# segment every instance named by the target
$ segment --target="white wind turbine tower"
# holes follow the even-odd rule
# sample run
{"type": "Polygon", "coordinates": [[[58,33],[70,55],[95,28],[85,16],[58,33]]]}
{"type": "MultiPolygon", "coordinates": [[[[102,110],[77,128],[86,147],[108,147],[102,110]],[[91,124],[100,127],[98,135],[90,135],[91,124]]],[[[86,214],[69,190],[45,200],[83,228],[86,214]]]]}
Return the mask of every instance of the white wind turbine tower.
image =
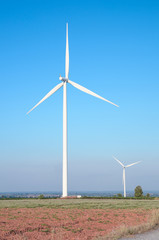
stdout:
{"type": "Polygon", "coordinates": [[[125,173],[125,168],[132,166],[141,162],[142,161],[137,162],[124,166],[124,164],[120,162],[117,158],[113,156],[113,157],[123,168],[123,177],[124,191],[124,197],[126,197],[126,186],[125,173]]]}
{"type": "Polygon", "coordinates": [[[67,83],[69,83],[76,88],[95,97],[99,98],[114,105],[118,107],[119,106],[115,104],[100,96],[84,87],[72,81],[68,78],[69,70],[69,54],[68,35],[68,22],[66,25],[66,46],[65,65],[65,77],[61,77],[61,75],[60,74],[59,80],[63,81],[55,87],[48,93],[46,94],[44,98],[37,103],[27,114],[31,112],[34,109],[40,104],[48,98],[59,89],[63,86],[63,190],[62,197],[67,197],[68,194],[67,189],[67,83]]]}

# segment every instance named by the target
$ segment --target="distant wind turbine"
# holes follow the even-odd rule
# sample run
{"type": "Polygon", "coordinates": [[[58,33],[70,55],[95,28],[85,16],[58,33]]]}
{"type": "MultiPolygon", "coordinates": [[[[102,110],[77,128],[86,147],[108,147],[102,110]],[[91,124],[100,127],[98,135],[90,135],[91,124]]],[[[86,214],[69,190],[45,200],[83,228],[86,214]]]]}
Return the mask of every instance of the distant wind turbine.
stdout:
{"type": "Polygon", "coordinates": [[[63,190],[62,197],[67,197],[68,194],[67,189],[67,83],[69,83],[76,88],[84,92],[93,96],[101,99],[105,101],[118,107],[119,106],[115,104],[100,96],[84,87],[72,81],[68,78],[69,70],[69,54],[68,35],[68,22],[66,25],[66,46],[65,65],[65,77],[61,77],[61,75],[60,74],[59,80],[63,81],[55,87],[48,93],[47,93],[45,97],[36,104],[27,114],[31,112],[34,109],[40,104],[48,98],[53,94],[59,89],[63,86],[63,190]]]}
{"type": "Polygon", "coordinates": [[[123,163],[120,162],[117,158],[113,156],[113,157],[123,168],[123,177],[124,191],[124,197],[126,197],[126,185],[125,172],[125,168],[130,167],[141,162],[142,161],[137,162],[124,166],[123,163]]]}

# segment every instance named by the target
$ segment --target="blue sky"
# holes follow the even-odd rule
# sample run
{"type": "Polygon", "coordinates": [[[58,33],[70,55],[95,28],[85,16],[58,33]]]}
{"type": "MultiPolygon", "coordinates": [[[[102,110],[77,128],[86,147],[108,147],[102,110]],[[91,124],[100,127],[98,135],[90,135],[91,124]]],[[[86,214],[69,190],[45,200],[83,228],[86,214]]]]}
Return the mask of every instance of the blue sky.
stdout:
{"type": "Polygon", "coordinates": [[[159,97],[158,91],[159,87],[159,72],[158,68],[159,58],[159,1],[120,1],[116,0],[108,1],[46,1],[42,0],[6,1],[1,0],[0,5],[0,80],[1,84],[0,105],[1,112],[0,125],[0,192],[13,191],[60,191],[62,187],[62,88],[37,108],[29,116],[25,115],[46,93],[59,83],[59,74],[64,75],[65,65],[65,31],[67,21],[69,29],[70,65],[69,78],[119,105],[119,108],[79,91],[70,85],[68,91],[68,190],[122,190],[122,169],[111,156],[114,155],[125,163],[129,163],[142,160],[142,163],[126,170],[126,177],[127,189],[132,190],[138,185],[142,186],[144,190],[158,190],[159,177],[158,173],[159,165],[159,113],[158,109],[159,97]]]}

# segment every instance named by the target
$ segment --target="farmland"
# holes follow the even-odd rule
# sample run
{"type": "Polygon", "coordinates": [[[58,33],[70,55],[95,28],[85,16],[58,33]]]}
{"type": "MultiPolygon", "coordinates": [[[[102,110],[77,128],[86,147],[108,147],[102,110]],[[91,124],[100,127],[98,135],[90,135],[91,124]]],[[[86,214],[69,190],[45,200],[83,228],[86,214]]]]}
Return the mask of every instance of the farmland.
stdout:
{"type": "MultiPolygon", "coordinates": [[[[119,227],[129,228],[140,226],[148,222],[151,217],[153,212],[159,208],[159,200],[137,200],[115,199],[23,199],[21,200],[0,200],[0,239],[23,239],[27,240],[40,239],[49,240],[53,239],[60,240],[70,239],[73,240],[77,239],[81,240],[94,239],[98,239],[103,236],[105,237],[110,235],[113,231],[118,231],[119,227]]],[[[115,237],[110,239],[116,239],[115,237]]]]}
{"type": "Polygon", "coordinates": [[[121,199],[25,199],[19,200],[0,200],[0,208],[35,208],[39,207],[54,208],[73,209],[71,208],[84,209],[134,209],[138,208],[149,209],[155,209],[159,208],[159,199],[155,200],[147,200],[121,199]]]}

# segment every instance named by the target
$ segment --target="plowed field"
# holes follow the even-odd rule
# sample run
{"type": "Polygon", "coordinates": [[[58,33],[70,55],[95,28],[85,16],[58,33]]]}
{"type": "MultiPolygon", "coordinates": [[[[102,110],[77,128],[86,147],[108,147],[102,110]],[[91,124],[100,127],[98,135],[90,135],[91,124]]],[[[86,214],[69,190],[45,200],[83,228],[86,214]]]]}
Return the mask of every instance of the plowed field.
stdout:
{"type": "Polygon", "coordinates": [[[85,209],[71,208],[73,209],[55,208],[38,207],[34,208],[0,208],[0,240],[10,239],[15,240],[36,240],[34,239],[43,240],[68,240],[80,240],[93,239],[98,236],[106,235],[117,228],[123,225],[128,226],[133,226],[138,225],[147,221],[148,217],[151,213],[151,210],[141,209],[140,208],[136,209],[85,209]]]}

